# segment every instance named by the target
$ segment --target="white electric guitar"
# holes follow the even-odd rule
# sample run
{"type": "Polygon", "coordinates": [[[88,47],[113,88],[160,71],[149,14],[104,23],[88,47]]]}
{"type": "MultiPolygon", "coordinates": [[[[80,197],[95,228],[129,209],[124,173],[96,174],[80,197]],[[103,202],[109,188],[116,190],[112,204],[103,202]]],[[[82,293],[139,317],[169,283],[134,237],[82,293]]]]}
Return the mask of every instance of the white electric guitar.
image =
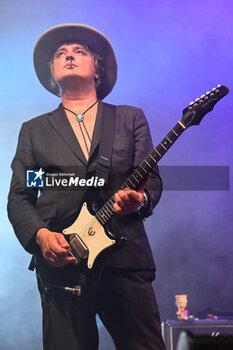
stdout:
{"type": "MultiPolygon", "coordinates": [[[[106,229],[106,224],[114,214],[113,204],[115,203],[114,195],[93,215],[89,212],[86,201],[83,205],[77,218],[72,225],[64,229],[63,233],[67,238],[71,247],[71,253],[77,260],[77,266],[75,266],[75,278],[69,278],[68,284],[65,288],[80,297],[80,298],[90,293],[93,287],[99,279],[98,275],[100,270],[97,266],[96,260],[101,260],[101,255],[108,250],[115,246],[121,245],[120,243],[126,240],[124,237],[117,239],[106,229]]],[[[192,102],[188,107],[183,110],[183,116],[159,144],[152,151],[124,182],[118,190],[127,188],[136,189],[145,178],[151,170],[158,162],[183,132],[187,128],[192,125],[198,125],[206,114],[211,111],[216,103],[228,93],[229,89],[223,85],[219,85],[210,92],[209,92],[192,102]]]]}

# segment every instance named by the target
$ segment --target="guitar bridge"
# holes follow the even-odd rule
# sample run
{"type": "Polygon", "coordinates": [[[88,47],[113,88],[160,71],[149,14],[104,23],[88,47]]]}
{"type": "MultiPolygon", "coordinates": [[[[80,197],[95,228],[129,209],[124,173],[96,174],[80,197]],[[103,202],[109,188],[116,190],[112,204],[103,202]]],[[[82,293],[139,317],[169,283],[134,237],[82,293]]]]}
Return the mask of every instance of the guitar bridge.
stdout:
{"type": "Polygon", "coordinates": [[[89,251],[85,244],[77,234],[71,234],[70,237],[69,241],[71,248],[71,255],[73,255],[78,261],[81,259],[85,259],[88,257],[89,251]]]}

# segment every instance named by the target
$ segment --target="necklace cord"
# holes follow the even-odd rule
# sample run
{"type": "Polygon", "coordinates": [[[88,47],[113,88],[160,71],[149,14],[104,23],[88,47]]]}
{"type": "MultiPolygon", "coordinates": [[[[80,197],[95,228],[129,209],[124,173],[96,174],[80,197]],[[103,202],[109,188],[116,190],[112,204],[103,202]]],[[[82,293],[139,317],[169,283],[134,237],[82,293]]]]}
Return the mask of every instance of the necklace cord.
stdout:
{"type": "Polygon", "coordinates": [[[85,113],[93,107],[94,107],[94,106],[98,101],[98,99],[90,106],[81,114],[82,113],[78,114],[77,114],[71,110],[63,106],[63,109],[67,110],[73,114],[75,115],[79,122],[80,121],[82,120],[85,113]],[[78,116],[81,116],[79,119],[78,116]]]}
{"type": "Polygon", "coordinates": [[[84,122],[83,117],[85,113],[93,107],[95,106],[98,101],[98,99],[90,106],[81,114],[77,114],[71,110],[63,106],[63,109],[68,111],[75,115],[79,123],[78,122],[84,141],[85,145],[88,155],[90,155],[90,149],[88,149],[88,147],[85,135],[84,134],[83,130],[81,126],[81,122],[83,126],[87,135],[88,139],[91,145],[91,139],[87,129],[84,122]]]}
{"type": "Polygon", "coordinates": [[[90,155],[90,149],[88,149],[88,147],[86,139],[83,131],[81,125],[81,121],[82,123],[82,124],[84,127],[88,137],[90,143],[91,145],[91,140],[88,132],[83,121],[84,120],[80,121],[79,120],[79,124],[80,130],[82,134],[84,141],[85,145],[88,155],[90,155]]]}

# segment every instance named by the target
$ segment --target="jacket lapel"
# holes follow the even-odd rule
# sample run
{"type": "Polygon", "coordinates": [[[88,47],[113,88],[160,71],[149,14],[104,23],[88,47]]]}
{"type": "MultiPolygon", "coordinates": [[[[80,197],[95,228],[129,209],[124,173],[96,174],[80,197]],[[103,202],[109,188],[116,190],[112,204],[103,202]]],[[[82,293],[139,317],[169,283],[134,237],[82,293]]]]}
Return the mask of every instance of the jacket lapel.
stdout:
{"type": "Polygon", "coordinates": [[[79,142],[78,142],[76,137],[70,124],[62,106],[62,104],[60,104],[58,108],[54,111],[50,113],[49,112],[49,116],[48,120],[49,122],[68,146],[71,150],[81,162],[86,166],[87,162],[80,146],[79,142]]]}

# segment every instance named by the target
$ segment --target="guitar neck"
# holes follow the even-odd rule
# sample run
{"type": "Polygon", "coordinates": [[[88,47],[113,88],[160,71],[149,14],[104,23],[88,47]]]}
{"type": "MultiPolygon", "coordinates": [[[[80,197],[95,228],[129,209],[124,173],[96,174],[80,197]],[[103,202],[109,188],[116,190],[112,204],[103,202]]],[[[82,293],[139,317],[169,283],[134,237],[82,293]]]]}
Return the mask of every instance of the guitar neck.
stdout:
{"type": "MultiPolygon", "coordinates": [[[[144,160],[132,173],[124,182],[121,186],[116,192],[120,190],[124,190],[125,188],[136,189],[145,178],[152,169],[165,154],[183,132],[185,130],[185,126],[179,120],[177,123],[165,137],[152,151],[144,160]]],[[[114,194],[102,207],[96,214],[96,217],[100,223],[104,225],[112,216],[115,212],[113,208],[113,205],[115,202],[114,194]]]]}

